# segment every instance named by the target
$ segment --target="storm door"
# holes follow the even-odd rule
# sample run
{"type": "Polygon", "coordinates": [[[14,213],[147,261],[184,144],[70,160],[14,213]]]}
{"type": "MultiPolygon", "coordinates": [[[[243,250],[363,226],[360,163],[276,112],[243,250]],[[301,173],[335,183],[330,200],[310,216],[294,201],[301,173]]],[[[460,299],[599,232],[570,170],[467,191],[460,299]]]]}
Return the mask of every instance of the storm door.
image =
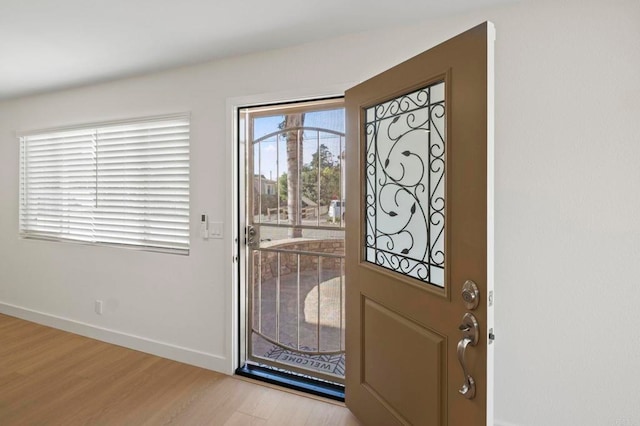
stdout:
{"type": "Polygon", "coordinates": [[[245,142],[246,160],[246,236],[246,331],[245,336],[246,362],[278,369],[335,383],[344,383],[345,369],[344,262],[345,162],[345,125],[342,99],[240,109],[240,136],[245,142]]]}

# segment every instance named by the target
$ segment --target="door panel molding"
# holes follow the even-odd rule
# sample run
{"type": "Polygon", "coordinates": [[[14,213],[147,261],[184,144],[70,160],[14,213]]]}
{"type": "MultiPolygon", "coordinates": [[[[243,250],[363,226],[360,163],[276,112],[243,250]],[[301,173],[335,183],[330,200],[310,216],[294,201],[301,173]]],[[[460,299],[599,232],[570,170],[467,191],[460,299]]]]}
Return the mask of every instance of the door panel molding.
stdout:
{"type": "MultiPolygon", "coordinates": [[[[443,379],[446,375],[446,337],[427,327],[363,295],[362,300],[363,322],[362,337],[361,384],[377,399],[402,423],[410,424],[439,423],[446,405],[446,393],[443,389],[443,379]],[[420,391],[424,394],[413,394],[408,398],[402,398],[401,389],[391,389],[385,387],[388,370],[379,368],[380,364],[387,365],[391,364],[397,366],[393,373],[403,379],[418,376],[422,384],[420,391]],[[410,340],[413,344],[420,339],[421,352],[400,353],[392,347],[403,347],[403,340],[410,340]],[[388,328],[383,338],[379,337],[381,328],[388,328]]],[[[398,381],[397,385],[402,386],[402,381],[398,381]]]]}

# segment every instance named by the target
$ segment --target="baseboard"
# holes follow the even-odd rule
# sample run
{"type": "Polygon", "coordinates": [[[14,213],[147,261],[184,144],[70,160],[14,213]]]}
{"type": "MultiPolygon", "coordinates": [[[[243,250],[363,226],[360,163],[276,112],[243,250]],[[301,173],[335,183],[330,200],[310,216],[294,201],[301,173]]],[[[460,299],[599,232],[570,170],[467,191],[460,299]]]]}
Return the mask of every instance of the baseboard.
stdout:
{"type": "Polygon", "coordinates": [[[10,304],[0,302],[0,313],[83,336],[146,353],[230,375],[230,363],[228,359],[222,356],[203,352],[162,342],[85,323],[33,310],[10,304]]]}
{"type": "Polygon", "coordinates": [[[521,426],[515,423],[509,422],[502,420],[497,419],[495,420],[494,421],[494,426],[521,426]]]}

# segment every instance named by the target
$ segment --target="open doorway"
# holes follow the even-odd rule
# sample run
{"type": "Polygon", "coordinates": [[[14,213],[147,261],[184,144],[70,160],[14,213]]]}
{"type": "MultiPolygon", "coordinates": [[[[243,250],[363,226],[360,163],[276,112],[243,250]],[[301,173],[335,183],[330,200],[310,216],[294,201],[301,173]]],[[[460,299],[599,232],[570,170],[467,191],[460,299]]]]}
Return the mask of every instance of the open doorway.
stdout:
{"type": "Polygon", "coordinates": [[[238,108],[238,143],[245,148],[240,169],[245,181],[240,223],[245,223],[245,240],[240,249],[241,287],[241,312],[245,313],[240,326],[241,357],[240,364],[288,374],[292,377],[340,385],[344,383],[345,373],[344,258],[345,168],[345,120],[343,100],[339,98],[263,106],[238,108]]]}

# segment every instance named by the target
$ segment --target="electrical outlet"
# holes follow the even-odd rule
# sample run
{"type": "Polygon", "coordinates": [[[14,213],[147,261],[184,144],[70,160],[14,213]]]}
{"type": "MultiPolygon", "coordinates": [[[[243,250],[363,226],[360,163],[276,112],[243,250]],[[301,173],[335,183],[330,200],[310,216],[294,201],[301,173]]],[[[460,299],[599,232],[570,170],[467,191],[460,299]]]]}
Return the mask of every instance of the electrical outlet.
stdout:
{"type": "Polygon", "coordinates": [[[96,314],[101,315],[103,314],[103,301],[101,300],[95,300],[95,304],[94,305],[96,314]]]}

